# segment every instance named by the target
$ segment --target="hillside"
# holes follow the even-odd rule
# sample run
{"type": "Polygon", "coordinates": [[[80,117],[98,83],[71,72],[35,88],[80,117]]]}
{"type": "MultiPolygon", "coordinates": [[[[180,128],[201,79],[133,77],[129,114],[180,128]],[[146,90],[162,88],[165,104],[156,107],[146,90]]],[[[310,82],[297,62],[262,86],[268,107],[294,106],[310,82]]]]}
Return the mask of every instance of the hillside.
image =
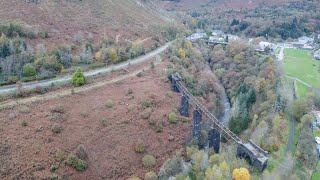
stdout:
{"type": "Polygon", "coordinates": [[[200,7],[209,7],[214,9],[217,8],[221,8],[226,9],[230,8],[234,9],[249,8],[253,8],[257,6],[262,3],[266,3],[269,5],[275,5],[281,3],[289,2],[291,0],[175,0],[154,0],[163,8],[169,10],[183,10],[181,11],[188,10],[193,10],[200,7]]]}
{"type": "Polygon", "coordinates": [[[81,31],[84,34],[92,33],[93,38],[96,39],[103,35],[115,36],[119,34],[127,37],[138,36],[147,37],[151,34],[156,34],[159,24],[164,24],[164,20],[151,4],[144,1],[134,0],[119,0],[115,1],[111,0],[85,0],[81,1],[77,0],[64,0],[58,1],[44,0],[40,0],[39,3],[16,0],[8,1],[4,0],[0,0],[0,22],[6,22],[14,20],[22,21],[39,31],[47,31],[50,37],[55,37],[48,40],[60,45],[62,41],[72,41],[73,36],[81,31]]]}

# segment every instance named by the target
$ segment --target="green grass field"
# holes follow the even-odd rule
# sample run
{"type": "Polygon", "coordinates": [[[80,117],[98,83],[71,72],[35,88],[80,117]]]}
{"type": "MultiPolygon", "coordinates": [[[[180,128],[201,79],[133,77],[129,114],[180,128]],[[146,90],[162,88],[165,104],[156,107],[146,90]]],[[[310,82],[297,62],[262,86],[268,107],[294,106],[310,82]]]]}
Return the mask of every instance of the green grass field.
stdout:
{"type": "Polygon", "coordinates": [[[295,82],[297,83],[297,91],[298,97],[305,97],[306,95],[310,90],[310,88],[309,88],[305,85],[299,82],[299,81],[295,82]]]}
{"type": "MultiPolygon", "coordinates": [[[[284,64],[284,69],[287,75],[290,76],[297,78],[314,87],[318,89],[320,89],[320,61],[313,59],[312,54],[312,52],[307,50],[289,49],[285,49],[285,56],[283,64],[284,64]]],[[[301,97],[305,96],[308,91],[308,87],[299,82],[297,82],[297,89],[299,97],[301,97]]]]}
{"type": "Polygon", "coordinates": [[[320,163],[318,162],[317,166],[312,176],[311,180],[319,180],[320,178],[320,163]]]}

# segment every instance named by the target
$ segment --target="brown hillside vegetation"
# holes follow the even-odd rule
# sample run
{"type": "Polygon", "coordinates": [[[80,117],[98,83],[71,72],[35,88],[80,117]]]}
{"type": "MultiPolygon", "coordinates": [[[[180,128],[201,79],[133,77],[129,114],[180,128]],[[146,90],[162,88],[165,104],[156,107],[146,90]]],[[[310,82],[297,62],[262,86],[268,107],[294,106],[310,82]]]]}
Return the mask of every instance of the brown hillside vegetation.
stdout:
{"type": "MultiPolygon", "coordinates": [[[[165,81],[166,75],[162,72],[166,65],[164,64],[153,70],[145,71],[141,77],[132,77],[128,79],[92,90],[33,104],[20,106],[0,111],[0,179],[48,179],[56,177],[62,178],[67,177],[78,180],[93,179],[126,179],[133,176],[143,177],[150,170],[143,166],[142,159],[148,153],[156,158],[156,164],[152,169],[157,172],[166,159],[173,156],[176,150],[182,148],[186,139],[191,132],[190,120],[177,117],[178,121],[175,125],[168,122],[168,114],[175,111],[179,105],[179,96],[170,92],[170,83],[165,81]],[[84,172],[78,172],[67,164],[67,159],[72,154],[82,157],[87,162],[88,166],[84,172]],[[144,143],[146,150],[137,152],[136,145],[139,141],[144,143]],[[79,144],[84,151],[79,151],[79,144]]],[[[103,81],[104,76],[99,80],[103,81]]]]}
{"type": "Polygon", "coordinates": [[[159,32],[159,26],[164,24],[164,20],[150,3],[138,0],[61,0],[57,1],[47,0],[37,0],[40,2],[38,3],[31,2],[27,4],[27,0],[0,0],[0,22],[6,22],[14,20],[22,21],[39,31],[47,31],[49,34],[51,43],[60,44],[65,41],[71,43],[75,34],[82,32],[86,38],[90,32],[96,40],[105,35],[114,36],[121,35],[121,38],[136,36],[148,37],[159,32]]]}
{"type": "Polygon", "coordinates": [[[159,5],[165,9],[170,10],[189,10],[198,8],[202,6],[207,7],[209,3],[211,8],[221,8],[226,9],[231,8],[235,9],[248,8],[253,8],[262,3],[267,3],[265,4],[272,5],[281,3],[285,3],[294,0],[216,0],[212,1],[208,0],[181,0],[177,2],[173,0],[156,0],[156,1],[159,5]]]}

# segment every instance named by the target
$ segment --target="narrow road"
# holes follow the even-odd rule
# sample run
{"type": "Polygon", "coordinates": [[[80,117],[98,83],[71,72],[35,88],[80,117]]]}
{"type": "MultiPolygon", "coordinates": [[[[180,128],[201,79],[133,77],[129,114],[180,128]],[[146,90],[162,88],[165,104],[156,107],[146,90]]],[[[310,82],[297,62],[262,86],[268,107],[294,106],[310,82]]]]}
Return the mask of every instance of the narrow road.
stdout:
{"type": "MultiPolygon", "coordinates": [[[[109,66],[99,69],[88,71],[84,73],[86,77],[90,77],[111,72],[115,70],[119,70],[127,67],[130,65],[139,64],[148,60],[152,58],[166,50],[172,43],[173,42],[169,42],[157,49],[144,55],[138,57],[134,59],[128,60],[124,62],[114,65],[109,66]]],[[[23,83],[24,90],[25,89],[32,89],[36,87],[47,87],[51,85],[52,84],[59,84],[66,83],[70,81],[71,81],[71,75],[66,75],[66,76],[58,78],[48,80],[31,82],[27,83],[23,83]]],[[[6,93],[17,90],[15,85],[10,85],[8,86],[4,86],[0,87],[0,94],[2,93],[6,93]]]]}
{"type": "Polygon", "coordinates": [[[281,61],[284,59],[284,46],[281,46],[280,51],[278,55],[278,60],[281,61]]]}

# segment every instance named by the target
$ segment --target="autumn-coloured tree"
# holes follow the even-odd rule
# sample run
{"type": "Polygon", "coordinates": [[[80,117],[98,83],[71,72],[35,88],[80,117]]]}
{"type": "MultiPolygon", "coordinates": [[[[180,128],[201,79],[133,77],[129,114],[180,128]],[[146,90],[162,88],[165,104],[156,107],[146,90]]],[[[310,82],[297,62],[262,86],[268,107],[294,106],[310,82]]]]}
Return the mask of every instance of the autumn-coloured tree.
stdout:
{"type": "Polygon", "coordinates": [[[118,57],[117,52],[115,48],[111,48],[109,49],[108,50],[108,55],[110,59],[113,64],[118,62],[118,57]]]}
{"type": "Polygon", "coordinates": [[[233,171],[232,178],[235,180],[250,180],[250,176],[249,171],[245,168],[240,168],[238,169],[234,169],[233,171]]]}
{"type": "Polygon", "coordinates": [[[185,58],[186,57],[186,53],[185,50],[184,50],[181,48],[179,48],[179,54],[180,58],[185,58]]]}

